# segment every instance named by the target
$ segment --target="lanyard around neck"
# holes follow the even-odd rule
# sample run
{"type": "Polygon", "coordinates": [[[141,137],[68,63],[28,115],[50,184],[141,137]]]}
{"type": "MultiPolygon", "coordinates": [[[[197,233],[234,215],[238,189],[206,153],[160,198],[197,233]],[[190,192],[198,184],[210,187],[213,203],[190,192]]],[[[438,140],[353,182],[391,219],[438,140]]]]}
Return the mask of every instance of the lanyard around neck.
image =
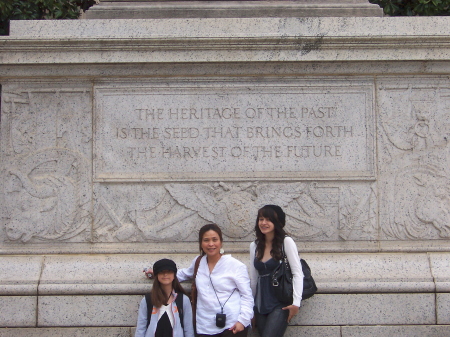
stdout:
{"type": "Polygon", "coordinates": [[[214,286],[212,282],[211,276],[209,274],[210,281],[214,291],[216,295],[216,297],[218,301],[221,308],[221,312],[223,315],[223,309],[225,305],[231,297],[235,291],[236,289],[235,287],[234,289],[228,298],[223,305],[221,303],[219,299],[216,291],[214,286]]]}

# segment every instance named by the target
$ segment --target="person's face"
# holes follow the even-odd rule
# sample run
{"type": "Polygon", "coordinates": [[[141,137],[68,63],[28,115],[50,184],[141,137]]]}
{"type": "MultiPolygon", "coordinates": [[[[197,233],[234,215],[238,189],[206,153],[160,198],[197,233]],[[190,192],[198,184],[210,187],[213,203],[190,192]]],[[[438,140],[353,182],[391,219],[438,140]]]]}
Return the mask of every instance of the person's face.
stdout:
{"type": "Polygon", "coordinates": [[[260,216],[258,220],[258,225],[261,232],[265,235],[269,233],[274,232],[274,229],[275,227],[271,220],[268,218],[260,216]]]}
{"type": "Polygon", "coordinates": [[[210,231],[205,232],[202,238],[202,249],[203,251],[206,255],[211,257],[216,256],[220,254],[220,250],[222,246],[222,242],[220,240],[218,233],[212,230],[208,230],[210,231]]]}
{"type": "Polygon", "coordinates": [[[172,284],[173,280],[174,280],[175,274],[173,271],[167,270],[163,270],[157,274],[158,280],[162,285],[168,285],[172,284]]]}

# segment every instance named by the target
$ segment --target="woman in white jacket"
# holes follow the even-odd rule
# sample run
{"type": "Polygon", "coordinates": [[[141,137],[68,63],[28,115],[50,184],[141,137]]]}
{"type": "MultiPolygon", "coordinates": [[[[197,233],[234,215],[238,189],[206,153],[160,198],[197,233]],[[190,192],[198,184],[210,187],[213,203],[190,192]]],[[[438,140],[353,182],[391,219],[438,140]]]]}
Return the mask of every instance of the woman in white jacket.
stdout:
{"type": "MultiPolygon", "coordinates": [[[[200,262],[195,280],[197,289],[196,330],[198,337],[209,336],[225,337],[229,336],[246,337],[253,314],[253,300],[247,266],[230,255],[223,255],[221,251],[223,241],[221,229],[215,224],[209,224],[202,227],[199,232],[200,262]],[[218,323],[216,314],[225,314],[226,320],[223,325],[218,323]]],[[[194,258],[189,268],[181,269],[176,273],[180,281],[192,279],[194,275],[195,263],[198,258],[194,258]]]]}
{"type": "MultiPolygon", "coordinates": [[[[196,332],[198,337],[214,336],[219,337],[246,337],[253,314],[253,308],[254,304],[247,267],[243,263],[229,255],[225,255],[221,252],[223,241],[221,229],[215,224],[206,224],[199,230],[199,242],[200,256],[196,257],[188,268],[178,269],[177,278],[181,282],[195,278],[195,282],[197,290],[196,320],[196,332]],[[195,276],[195,266],[199,260],[197,273],[195,276]]],[[[152,275],[153,271],[150,269],[145,272],[152,275]]]]}
{"type": "Polygon", "coordinates": [[[301,301],[303,286],[303,275],[298,252],[295,242],[291,238],[287,236],[283,228],[285,225],[285,214],[281,207],[274,205],[266,205],[259,210],[255,226],[256,240],[250,244],[250,275],[252,292],[255,299],[255,316],[256,326],[261,337],[282,337],[286,330],[289,321],[298,313],[301,301]],[[286,255],[293,274],[293,303],[282,303],[276,298],[271,281],[271,274],[281,261],[283,256],[283,248],[286,255]]]}

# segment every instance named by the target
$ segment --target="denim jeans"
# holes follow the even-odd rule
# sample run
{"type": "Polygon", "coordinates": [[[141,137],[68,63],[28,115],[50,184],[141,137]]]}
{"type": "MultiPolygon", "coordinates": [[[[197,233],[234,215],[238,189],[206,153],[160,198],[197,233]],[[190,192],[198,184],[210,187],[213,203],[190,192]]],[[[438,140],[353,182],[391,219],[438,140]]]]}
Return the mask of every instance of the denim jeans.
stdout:
{"type": "Polygon", "coordinates": [[[288,324],[287,319],[289,314],[289,310],[284,310],[280,309],[284,306],[278,306],[273,311],[268,314],[259,314],[255,309],[256,326],[259,333],[261,337],[282,337],[286,330],[288,324]]]}

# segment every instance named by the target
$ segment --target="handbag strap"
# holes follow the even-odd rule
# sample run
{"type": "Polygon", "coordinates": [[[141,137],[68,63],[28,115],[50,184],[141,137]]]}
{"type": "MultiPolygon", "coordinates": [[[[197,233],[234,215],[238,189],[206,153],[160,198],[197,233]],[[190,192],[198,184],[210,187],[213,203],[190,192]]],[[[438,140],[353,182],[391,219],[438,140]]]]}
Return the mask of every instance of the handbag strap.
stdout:
{"type": "Polygon", "coordinates": [[[200,254],[196,260],[194,269],[193,280],[195,281],[196,276],[198,271],[199,265],[202,257],[200,254]]]}

